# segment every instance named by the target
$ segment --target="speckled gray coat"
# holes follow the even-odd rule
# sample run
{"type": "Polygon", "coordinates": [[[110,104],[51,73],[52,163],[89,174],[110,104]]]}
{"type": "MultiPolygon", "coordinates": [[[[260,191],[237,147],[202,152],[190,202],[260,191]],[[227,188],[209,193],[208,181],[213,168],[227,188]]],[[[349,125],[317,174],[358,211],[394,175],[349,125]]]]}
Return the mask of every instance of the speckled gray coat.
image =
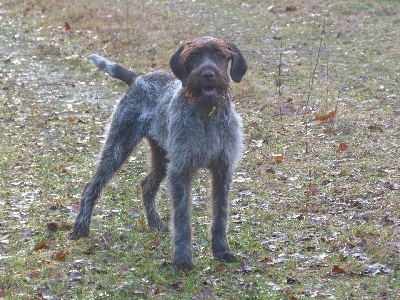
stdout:
{"type": "Polygon", "coordinates": [[[155,199],[161,181],[168,175],[169,187],[172,200],[173,217],[171,226],[174,244],[174,253],[173,264],[180,269],[191,269],[193,265],[192,259],[191,208],[190,197],[192,180],[199,168],[208,168],[212,173],[212,217],[211,234],[213,254],[216,259],[231,262],[236,259],[230,252],[226,236],[228,211],[228,191],[233,172],[239,160],[242,149],[241,120],[235,111],[229,93],[228,62],[231,61],[230,76],[235,82],[239,82],[247,69],[247,64],[240,52],[234,44],[208,37],[183,44],[172,57],[170,63],[173,74],[165,72],[155,72],[139,77],[134,73],[97,55],[91,57],[95,64],[113,76],[126,82],[130,87],[115,109],[95,172],[82,193],[81,205],[71,237],[82,237],[88,234],[91,215],[94,204],[104,186],[129,156],[139,140],[146,137],[149,142],[151,154],[151,163],[150,172],[141,182],[143,200],[149,227],[156,229],[166,230],[157,210],[155,199]]]}

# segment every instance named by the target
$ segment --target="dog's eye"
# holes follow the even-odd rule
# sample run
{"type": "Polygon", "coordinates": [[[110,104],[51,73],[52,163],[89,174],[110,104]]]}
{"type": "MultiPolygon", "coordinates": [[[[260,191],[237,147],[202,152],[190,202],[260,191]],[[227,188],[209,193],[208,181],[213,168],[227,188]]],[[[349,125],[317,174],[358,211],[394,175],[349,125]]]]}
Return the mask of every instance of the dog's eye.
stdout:
{"type": "Polygon", "coordinates": [[[190,54],[190,59],[193,61],[198,60],[200,58],[200,54],[196,52],[194,52],[190,54]]]}
{"type": "Polygon", "coordinates": [[[224,53],[220,52],[216,52],[215,55],[217,58],[221,59],[225,58],[225,57],[224,53]]]}

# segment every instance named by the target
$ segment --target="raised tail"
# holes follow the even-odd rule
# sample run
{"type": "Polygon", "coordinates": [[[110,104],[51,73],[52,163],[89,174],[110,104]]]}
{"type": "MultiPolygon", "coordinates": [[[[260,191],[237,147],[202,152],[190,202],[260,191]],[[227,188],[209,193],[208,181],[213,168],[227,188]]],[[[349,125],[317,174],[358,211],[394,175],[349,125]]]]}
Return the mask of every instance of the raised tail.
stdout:
{"type": "Polygon", "coordinates": [[[124,82],[129,86],[133,83],[137,76],[137,74],[115,63],[111,62],[104,58],[98,55],[92,55],[88,58],[91,58],[92,60],[99,68],[108,73],[114,78],[116,78],[124,82]]]}

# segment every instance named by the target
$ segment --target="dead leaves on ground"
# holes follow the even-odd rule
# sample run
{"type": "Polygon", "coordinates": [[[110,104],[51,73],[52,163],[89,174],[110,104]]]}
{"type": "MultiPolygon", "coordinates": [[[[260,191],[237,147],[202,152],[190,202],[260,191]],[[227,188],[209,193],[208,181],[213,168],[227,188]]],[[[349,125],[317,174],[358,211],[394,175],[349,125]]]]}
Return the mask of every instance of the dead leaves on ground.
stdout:
{"type": "Polygon", "coordinates": [[[315,116],[315,120],[320,121],[327,121],[325,120],[331,119],[335,116],[336,112],[335,111],[331,111],[329,112],[325,115],[320,115],[316,114],[315,116]]]}
{"type": "Polygon", "coordinates": [[[348,145],[345,143],[340,143],[338,146],[338,151],[346,151],[348,149],[348,145]]]}

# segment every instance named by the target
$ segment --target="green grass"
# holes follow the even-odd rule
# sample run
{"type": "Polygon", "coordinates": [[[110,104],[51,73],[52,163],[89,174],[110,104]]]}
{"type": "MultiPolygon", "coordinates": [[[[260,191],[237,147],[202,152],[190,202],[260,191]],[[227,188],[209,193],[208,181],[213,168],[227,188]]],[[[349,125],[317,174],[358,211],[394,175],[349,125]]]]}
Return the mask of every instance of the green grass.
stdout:
{"type": "MultiPolygon", "coordinates": [[[[0,297],[7,299],[305,299],[313,298],[354,299],[396,298],[400,291],[399,134],[399,34],[394,25],[399,23],[400,5],[395,1],[255,1],[180,1],[119,1],[110,6],[110,1],[31,2],[22,0],[2,3],[0,7],[0,140],[0,297]],[[147,170],[147,146],[142,142],[129,161],[104,191],[95,208],[90,237],[76,241],[67,238],[79,205],[80,194],[94,167],[112,108],[125,91],[125,87],[96,69],[87,59],[90,54],[97,53],[141,73],[168,68],[169,57],[182,41],[204,35],[216,36],[236,43],[249,62],[250,70],[241,84],[231,84],[235,105],[244,122],[245,150],[231,189],[230,243],[232,251],[240,258],[245,258],[252,269],[247,273],[240,263],[228,265],[213,261],[209,239],[208,172],[200,172],[193,186],[194,270],[185,274],[177,272],[165,263],[171,261],[172,247],[170,236],[147,229],[140,193],[140,182],[147,170]],[[325,115],[334,109],[335,116],[323,122],[314,120],[316,115],[325,115]],[[282,106],[289,107],[295,114],[279,114],[282,106]],[[281,83],[279,95],[276,83],[279,63],[281,83]],[[283,154],[283,162],[275,162],[273,154],[283,154]],[[55,232],[47,231],[52,222],[59,226],[55,232]],[[349,146],[344,152],[338,149],[340,142],[349,146]],[[44,248],[36,249],[40,243],[47,243],[44,248]],[[314,80],[309,98],[311,76],[314,80]],[[73,29],[66,31],[65,21],[73,29]]],[[[169,224],[170,208],[167,190],[164,184],[160,191],[158,205],[164,219],[169,224]]]]}

